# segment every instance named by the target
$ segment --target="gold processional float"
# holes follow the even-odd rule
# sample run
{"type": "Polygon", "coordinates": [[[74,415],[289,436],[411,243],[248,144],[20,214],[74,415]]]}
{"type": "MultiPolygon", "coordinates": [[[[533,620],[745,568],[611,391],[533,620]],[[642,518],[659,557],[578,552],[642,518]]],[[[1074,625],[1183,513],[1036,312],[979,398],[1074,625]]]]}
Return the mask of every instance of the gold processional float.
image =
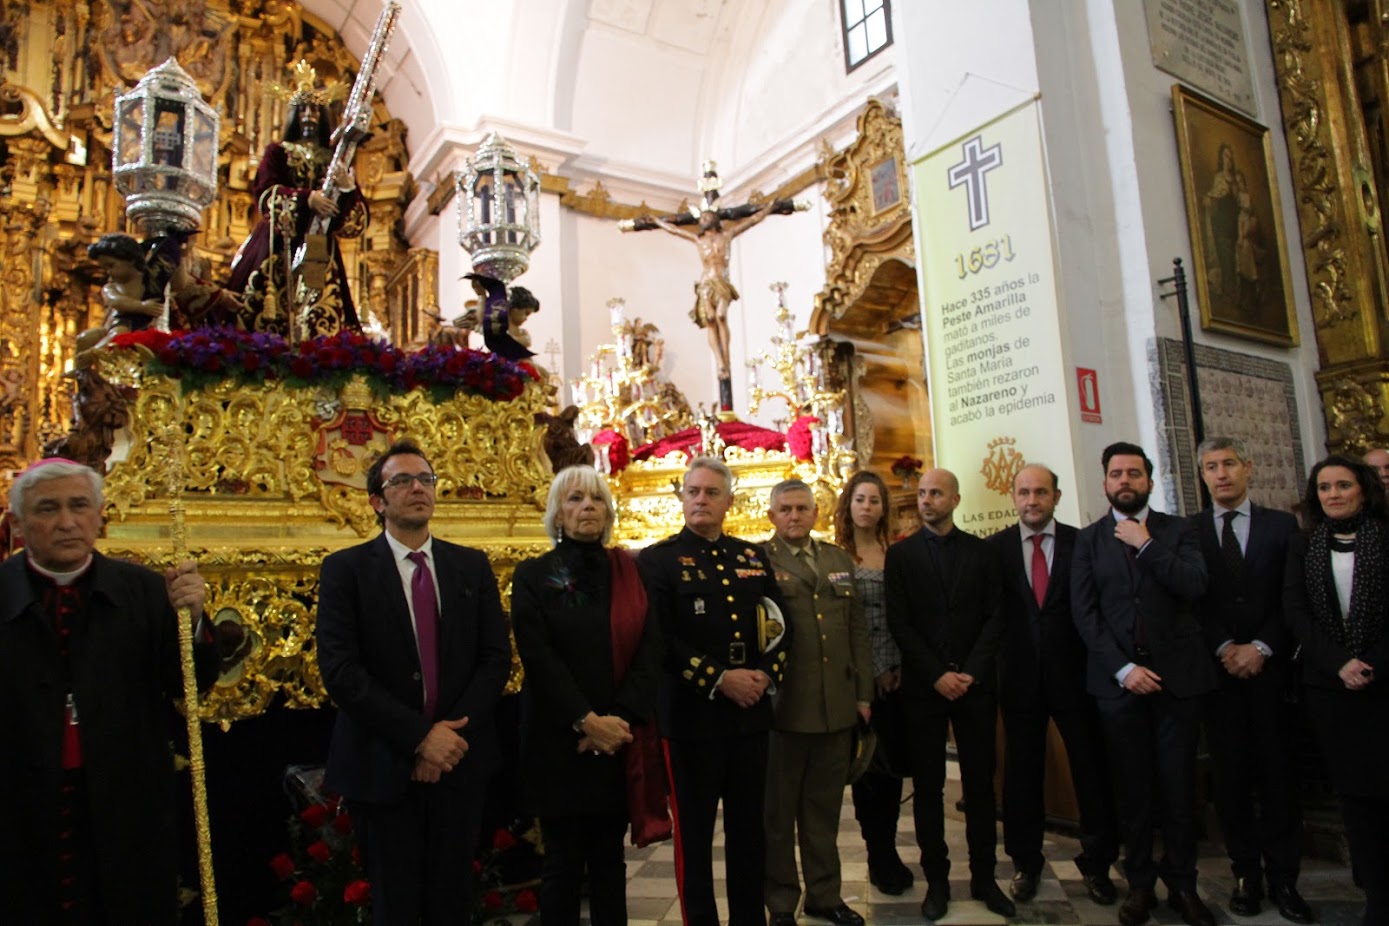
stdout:
{"type": "MultiPolygon", "coordinates": [[[[682,450],[643,460],[637,447],[682,436],[691,452],[721,454],[736,474],[739,492],[726,524],[730,534],[765,537],[768,490],[792,475],[813,486],[826,529],[838,491],[856,463],[843,431],[843,391],[829,388],[818,341],[794,332],[781,284],[777,290],[779,333],[758,360],[776,379],[763,388],[752,375],[751,410],[772,399],[785,402],[790,449],[750,449],[725,442],[730,415],[696,414],[660,372],[663,344],[654,325],[624,319],[621,304],[612,304],[614,343],[598,348],[586,374],[571,386],[577,404],[557,415],[555,381],[539,367],[437,342],[413,354],[353,332],[296,343],[239,331],[139,332],[122,335],[78,358],[80,393],[64,452],[107,467],[105,553],[162,567],[175,561],[171,501],[181,505],[187,556],[197,559],[210,587],[207,608],[224,656],[219,681],[200,699],[200,718],[223,727],[271,707],[314,708],[327,701],[312,647],[318,567],[325,555],[373,536],[379,528],[365,489],[366,468],[393,440],[409,436],[420,444],[440,475],[433,532],[488,553],[507,599],[514,565],[549,548],[540,520],[555,460],[589,459],[606,474],[618,506],[617,543],[639,547],[679,530],[683,518],[675,491],[689,456],[682,450]]],[[[189,228],[216,188],[216,116],[172,58],[117,102],[138,147],[117,150],[117,179],[128,198],[128,213],[149,235],[189,228]],[[170,148],[160,130],[177,124],[183,144],[170,148]]],[[[478,151],[459,182],[460,238],[477,273],[503,285],[525,270],[538,239],[537,175],[494,135],[478,151]]],[[[370,80],[397,4],[388,5],[358,76],[358,104],[370,106],[370,80]]],[[[514,667],[508,690],[519,689],[520,663],[514,667]]]]}

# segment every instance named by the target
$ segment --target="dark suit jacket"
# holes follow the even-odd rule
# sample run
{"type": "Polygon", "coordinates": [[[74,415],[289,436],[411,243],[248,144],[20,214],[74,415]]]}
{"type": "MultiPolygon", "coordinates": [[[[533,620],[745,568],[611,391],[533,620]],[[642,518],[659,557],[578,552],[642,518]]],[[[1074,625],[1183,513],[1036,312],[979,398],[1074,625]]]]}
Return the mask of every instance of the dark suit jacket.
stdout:
{"type": "Polygon", "coordinates": [[[1024,555],[1019,527],[1016,523],[986,539],[999,555],[1004,586],[1002,631],[999,652],[999,701],[1004,710],[1070,709],[1090,703],[1084,684],[1087,650],[1076,629],[1071,608],[1071,566],[1078,529],[1056,521],[1052,567],[1045,600],[1039,609],[1029,579],[1032,561],[1024,555]],[[1038,704],[1039,691],[1046,703],[1038,704]]]}
{"type": "MultiPolygon", "coordinates": [[[[1213,657],[1219,645],[1231,640],[1241,645],[1260,640],[1272,649],[1274,656],[1265,669],[1279,671],[1289,665],[1293,645],[1283,612],[1283,581],[1289,543],[1298,533],[1297,521],[1292,514],[1254,505],[1250,511],[1249,536],[1245,552],[1243,575],[1238,578],[1231,572],[1222,552],[1219,533],[1210,508],[1192,517],[1192,523],[1197,531],[1209,578],[1206,591],[1196,605],[1205,636],[1207,651],[1213,657]]],[[[1221,680],[1232,684],[1239,681],[1217,667],[1221,680]]]]}
{"type": "Polygon", "coordinates": [[[316,630],[318,662],[326,690],[339,708],[328,759],[325,786],[350,799],[389,804],[405,797],[417,747],[436,720],[469,717],[469,724],[458,732],[470,743],[467,755],[439,784],[453,787],[480,786],[499,764],[493,712],[510,670],[511,650],[495,577],[484,553],[433,538],[433,559],[440,596],[439,635],[439,692],[437,718],[423,717],[423,693],[416,641],[398,568],[384,536],[328,556],[321,567],[316,630]]]}
{"type": "Polygon", "coordinates": [[[1002,599],[1000,571],[996,552],[983,540],[954,527],[951,568],[943,574],[926,548],[931,532],[923,526],[917,533],[887,548],[885,566],[885,592],[888,623],[902,653],[902,691],[904,696],[925,701],[929,706],[944,711],[951,704],[933,688],[937,679],[951,669],[973,675],[974,682],[970,690],[992,692],[996,686],[996,655],[1002,627],[1002,599]]]}
{"type": "Polygon", "coordinates": [[[1140,618],[1151,654],[1145,665],[1161,677],[1163,689],[1179,699],[1201,695],[1215,688],[1214,662],[1208,653],[1194,604],[1206,592],[1207,574],[1195,528],[1187,520],[1150,510],[1146,526],[1152,539],[1130,567],[1125,547],[1114,535],[1116,524],[1110,512],[1081,531],[1077,539],[1072,567],[1072,605],[1075,624],[1088,649],[1087,688],[1097,698],[1117,698],[1126,693],[1114,676],[1125,664],[1138,661],[1135,645],[1135,625],[1140,618]]]}

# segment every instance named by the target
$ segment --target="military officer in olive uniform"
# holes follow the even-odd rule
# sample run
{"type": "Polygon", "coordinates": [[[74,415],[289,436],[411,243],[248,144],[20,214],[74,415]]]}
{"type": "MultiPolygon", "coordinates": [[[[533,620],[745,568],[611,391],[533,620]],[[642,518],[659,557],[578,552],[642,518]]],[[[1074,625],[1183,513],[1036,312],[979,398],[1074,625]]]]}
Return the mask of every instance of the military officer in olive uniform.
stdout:
{"type": "Polygon", "coordinates": [[[657,713],[671,771],[676,824],[677,881],[685,926],[715,926],[719,923],[713,891],[712,844],[717,807],[723,799],[729,926],[765,926],[762,878],[765,862],[763,819],[768,733],[772,720],[771,694],[782,681],[790,635],[781,618],[780,593],[760,547],[721,533],[732,499],[732,474],[718,458],[700,457],[691,462],[680,489],[686,527],[678,534],[643,550],[638,561],[647,589],[651,617],[657,619],[666,648],[657,713]]]}
{"type": "Polygon", "coordinates": [[[869,720],[874,682],[867,620],[854,588],[854,562],[844,549],[810,536],[819,512],[812,489],[799,479],[781,482],[771,490],[769,516],[776,534],[766,545],[769,563],[783,594],[786,621],[792,628],[794,644],[777,700],[769,748],[766,821],[767,855],[765,895],[773,926],[793,926],[801,892],[794,854],[798,841],[804,877],[805,914],[843,926],[862,926],[863,918],[843,902],[837,838],[855,722],[869,720]]]}

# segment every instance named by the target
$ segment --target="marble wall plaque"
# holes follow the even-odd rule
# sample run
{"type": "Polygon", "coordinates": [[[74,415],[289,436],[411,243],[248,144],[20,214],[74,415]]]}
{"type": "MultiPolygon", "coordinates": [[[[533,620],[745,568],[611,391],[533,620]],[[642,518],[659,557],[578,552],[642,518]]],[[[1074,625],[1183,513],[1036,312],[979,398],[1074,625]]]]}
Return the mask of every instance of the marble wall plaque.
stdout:
{"type": "Polygon", "coordinates": [[[1153,65],[1198,89],[1258,119],[1258,114],[1246,45],[1246,39],[1239,0],[1144,0],[1153,65]]]}

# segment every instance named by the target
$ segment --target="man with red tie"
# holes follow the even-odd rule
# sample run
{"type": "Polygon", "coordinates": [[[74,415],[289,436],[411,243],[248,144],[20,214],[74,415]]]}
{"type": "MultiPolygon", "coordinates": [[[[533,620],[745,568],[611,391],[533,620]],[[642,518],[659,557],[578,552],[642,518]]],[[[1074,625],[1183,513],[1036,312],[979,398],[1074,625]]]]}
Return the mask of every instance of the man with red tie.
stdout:
{"type": "Polygon", "coordinates": [[[1043,790],[1048,721],[1054,721],[1063,739],[1080,813],[1081,855],[1075,860],[1091,900],[1102,905],[1115,904],[1118,895],[1108,873],[1118,854],[1118,829],[1099,714],[1085,687],[1086,650],[1072,619],[1070,579],[1077,529],[1054,520],[1054,511],[1061,497],[1056,474],[1043,465],[1025,465],[1013,479],[1013,499],[1020,521],[986,539],[1000,555],[1004,584],[1002,635],[999,651],[999,698],[1006,734],[1003,798],[1004,845],[1016,868],[1011,888],[1014,899],[1022,903],[1034,899],[1045,862],[1042,852],[1045,817],[1043,790]]]}
{"type": "Polygon", "coordinates": [[[418,446],[400,440],[374,463],[366,476],[370,502],[385,530],[375,540],[329,555],[321,568],[317,626],[317,653],[324,684],[339,709],[328,759],[325,786],[346,798],[358,822],[365,867],[372,885],[373,920],[379,926],[468,924],[472,907],[470,871],[487,780],[500,764],[492,714],[510,669],[511,651],[495,577],[484,553],[431,537],[437,477],[418,446]]]}

